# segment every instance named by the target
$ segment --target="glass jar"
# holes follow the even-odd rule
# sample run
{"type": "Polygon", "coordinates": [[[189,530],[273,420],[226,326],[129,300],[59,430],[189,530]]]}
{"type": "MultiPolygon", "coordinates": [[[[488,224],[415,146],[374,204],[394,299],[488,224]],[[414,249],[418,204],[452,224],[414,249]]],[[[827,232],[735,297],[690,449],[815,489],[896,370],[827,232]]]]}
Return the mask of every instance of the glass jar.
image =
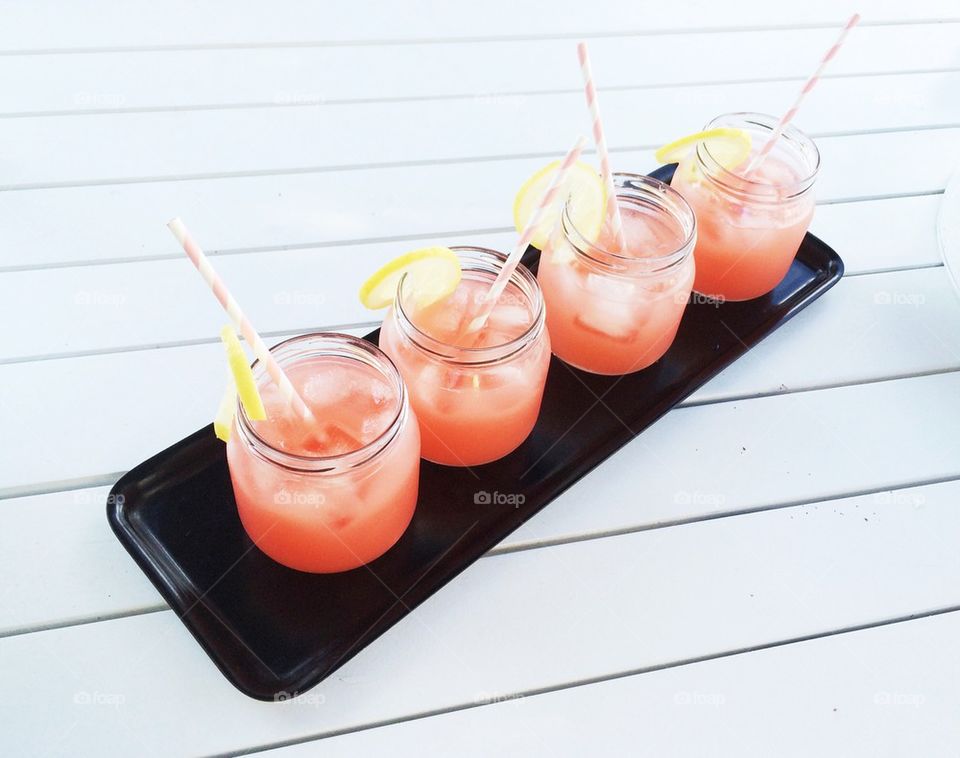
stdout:
{"type": "Polygon", "coordinates": [[[667,184],[647,176],[619,173],[613,175],[623,224],[625,251],[606,226],[596,240],[589,239],[574,226],[571,200],[566,204],[551,238],[541,256],[538,276],[547,305],[547,322],[555,355],[570,365],[596,374],[619,375],[641,370],[658,360],[673,342],[694,281],[693,251],[698,227],[693,212],[681,196],[667,184]]]}
{"type": "Polygon", "coordinates": [[[738,168],[727,170],[710,152],[707,143],[701,142],[679,164],[671,183],[688,201],[697,215],[699,232],[695,253],[697,272],[694,288],[697,292],[721,300],[747,300],[769,293],[783,279],[793,260],[812,219],[815,204],[813,188],[821,159],[813,141],[793,126],[788,126],[764,162],[746,178],[742,174],[754,156],[769,140],[778,121],[775,117],[753,113],[736,113],[719,116],[703,128],[730,127],[746,130],[752,137],[752,155],[738,168]]]}
{"type": "Polygon", "coordinates": [[[395,302],[384,319],[379,344],[395,362],[410,391],[411,401],[420,423],[423,457],[433,462],[453,466],[473,466],[497,460],[516,449],[530,433],[538,417],[550,358],[550,340],[545,326],[544,303],[536,278],[523,265],[517,266],[481,333],[465,336],[464,329],[480,311],[486,295],[508,256],[483,247],[451,247],[461,261],[462,279],[456,291],[447,298],[426,308],[418,308],[401,283],[395,302]]]}
{"type": "Polygon", "coordinates": [[[264,421],[251,421],[239,402],[226,454],[241,523],[257,547],[279,563],[301,571],[327,573],[354,569],[380,556],[398,540],[410,522],[417,500],[420,459],[419,430],[401,377],[390,359],[377,347],[361,339],[338,333],[316,333],[293,338],[274,346],[270,351],[316,417],[315,423],[295,417],[258,360],[252,367],[269,417],[264,421]]]}

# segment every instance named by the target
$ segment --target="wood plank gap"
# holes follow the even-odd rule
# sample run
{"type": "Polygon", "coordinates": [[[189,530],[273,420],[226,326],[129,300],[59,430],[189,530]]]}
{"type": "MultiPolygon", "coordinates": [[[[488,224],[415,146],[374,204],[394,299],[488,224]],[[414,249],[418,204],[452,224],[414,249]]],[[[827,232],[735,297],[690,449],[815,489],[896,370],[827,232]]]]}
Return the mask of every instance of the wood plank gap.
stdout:
{"type": "MultiPolygon", "coordinates": [[[[762,651],[810,641],[954,613],[960,611],[960,605],[952,605],[918,613],[843,627],[838,629],[799,636],[713,654],[709,654],[565,683],[510,693],[497,693],[497,702],[521,698],[537,696],[654,672],[762,651]]],[[[255,754],[268,750],[322,740],[327,738],[446,714],[492,704],[484,702],[470,702],[374,722],[368,724],[320,733],[312,736],[266,744],[224,754],[214,754],[209,758],[255,754]]]]}

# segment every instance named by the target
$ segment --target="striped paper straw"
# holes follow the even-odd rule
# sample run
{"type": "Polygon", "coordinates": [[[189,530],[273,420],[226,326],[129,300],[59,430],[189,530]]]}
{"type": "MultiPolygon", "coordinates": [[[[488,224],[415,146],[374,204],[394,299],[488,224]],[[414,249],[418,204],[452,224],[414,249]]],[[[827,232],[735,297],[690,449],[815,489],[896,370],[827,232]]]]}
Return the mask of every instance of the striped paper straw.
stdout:
{"type": "Polygon", "coordinates": [[[305,419],[312,420],[313,415],[246,316],[198,244],[197,244],[179,217],[171,220],[167,225],[234,324],[237,329],[252,348],[255,355],[265,366],[270,376],[294,411],[305,419]]]}
{"type": "Polygon", "coordinates": [[[466,333],[472,333],[481,330],[531,242],[547,211],[553,207],[557,199],[558,192],[571,168],[578,159],[587,141],[581,136],[574,147],[566,154],[554,176],[553,180],[543,195],[533,216],[519,238],[514,248],[484,299],[484,307],[480,314],[471,321],[466,333]]]}
{"type": "Polygon", "coordinates": [[[820,80],[823,71],[829,62],[835,57],[842,46],[848,34],[860,20],[860,15],[855,13],[848,21],[841,31],[836,41],[827,51],[817,68],[801,89],[794,103],[782,117],[774,129],[771,137],[746,169],[745,175],[760,167],[798,111],[804,99],[820,80]]]}
{"type": "Polygon", "coordinates": [[[625,242],[620,211],[614,186],[609,157],[604,134],[596,89],[593,78],[591,66],[587,47],[585,42],[579,42],[577,48],[585,89],[585,94],[592,121],[592,132],[599,158],[601,174],[606,189],[607,201],[607,215],[613,232],[622,250],[625,246],[625,242]]]}

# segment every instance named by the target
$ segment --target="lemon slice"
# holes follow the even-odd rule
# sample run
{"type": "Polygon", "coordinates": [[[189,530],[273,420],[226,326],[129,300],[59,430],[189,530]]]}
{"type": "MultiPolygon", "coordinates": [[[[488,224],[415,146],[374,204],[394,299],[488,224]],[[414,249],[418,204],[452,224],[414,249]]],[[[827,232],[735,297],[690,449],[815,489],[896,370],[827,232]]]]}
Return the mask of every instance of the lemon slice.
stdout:
{"type": "Polygon", "coordinates": [[[707,147],[712,157],[725,169],[732,170],[741,164],[750,154],[752,142],[750,134],[744,130],[728,127],[720,127],[685,136],[658,149],[655,154],[656,161],[665,164],[678,163],[700,142],[707,142],[707,147]]]}
{"type": "MultiPolygon", "coordinates": [[[[594,168],[586,163],[579,161],[572,166],[557,195],[555,206],[546,210],[540,225],[530,243],[543,252],[565,203],[570,200],[571,222],[588,241],[597,239],[604,220],[606,193],[602,179],[594,168]]],[[[513,209],[514,220],[517,231],[522,233],[534,215],[561,162],[555,161],[536,172],[522,185],[515,198],[513,209]]]]}
{"type": "Polygon", "coordinates": [[[216,437],[225,442],[229,442],[231,431],[236,409],[236,385],[231,377],[228,383],[220,402],[217,413],[214,420],[214,429],[216,437]]]}
{"type": "Polygon", "coordinates": [[[254,376],[246,355],[232,326],[228,325],[221,329],[220,336],[225,346],[229,365],[232,373],[237,392],[248,416],[252,420],[266,420],[266,412],[256,384],[254,376]]]}
{"type": "Polygon", "coordinates": [[[394,301],[399,284],[405,275],[409,275],[405,285],[405,297],[409,294],[415,298],[418,307],[425,307],[450,295],[457,287],[461,278],[460,261],[456,254],[448,248],[439,246],[419,249],[400,256],[387,263],[366,280],[360,289],[359,296],[363,306],[374,310],[386,307],[394,301]]]}

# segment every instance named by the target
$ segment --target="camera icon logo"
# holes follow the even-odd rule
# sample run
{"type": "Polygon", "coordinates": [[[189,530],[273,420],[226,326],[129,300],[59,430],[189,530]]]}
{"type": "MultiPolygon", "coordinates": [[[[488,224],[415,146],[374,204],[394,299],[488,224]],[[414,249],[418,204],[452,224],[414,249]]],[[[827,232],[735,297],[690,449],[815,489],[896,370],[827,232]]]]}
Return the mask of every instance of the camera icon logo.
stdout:
{"type": "Polygon", "coordinates": [[[492,503],[492,497],[490,492],[481,490],[475,493],[474,498],[474,503],[478,505],[488,505],[492,503]]]}

